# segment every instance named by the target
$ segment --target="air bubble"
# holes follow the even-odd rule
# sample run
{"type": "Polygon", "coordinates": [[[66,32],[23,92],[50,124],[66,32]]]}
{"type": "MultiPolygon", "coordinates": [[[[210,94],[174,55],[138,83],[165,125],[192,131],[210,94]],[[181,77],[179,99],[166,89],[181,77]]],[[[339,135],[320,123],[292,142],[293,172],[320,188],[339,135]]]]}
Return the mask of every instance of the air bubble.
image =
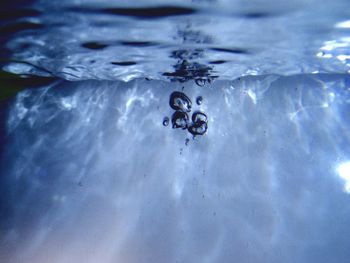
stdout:
{"type": "Polygon", "coordinates": [[[195,82],[198,86],[202,87],[206,84],[206,80],[204,79],[199,78],[201,79],[196,79],[195,82]]]}
{"type": "Polygon", "coordinates": [[[188,125],[188,121],[189,119],[187,113],[186,113],[182,111],[176,111],[172,116],[172,127],[175,128],[187,129],[188,125]]]}
{"type": "Polygon", "coordinates": [[[197,111],[193,113],[192,118],[192,122],[195,123],[200,121],[207,122],[207,118],[206,114],[200,111],[197,111]]]}
{"type": "Polygon", "coordinates": [[[192,121],[193,123],[188,127],[188,131],[193,135],[195,136],[198,135],[204,135],[207,131],[208,127],[207,122],[207,117],[205,113],[198,111],[197,111],[193,113],[192,117],[192,121]]]}
{"type": "Polygon", "coordinates": [[[207,131],[208,127],[206,122],[202,121],[198,121],[198,122],[192,124],[188,127],[188,131],[193,135],[195,136],[198,135],[204,135],[207,131]]]}
{"type": "Polygon", "coordinates": [[[203,101],[203,97],[202,96],[198,96],[196,99],[196,101],[197,105],[201,105],[203,101]]]}
{"type": "Polygon", "coordinates": [[[171,108],[178,111],[189,112],[191,111],[191,107],[192,103],[190,99],[182,92],[176,92],[178,91],[174,92],[170,95],[170,97],[169,104],[171,108]]]}
{"type": "Polygon", "coordinates": [[[168,126],[169,122],[169,118],[168,117],[164,117],[163,122],[163,126],[168,126]]]}

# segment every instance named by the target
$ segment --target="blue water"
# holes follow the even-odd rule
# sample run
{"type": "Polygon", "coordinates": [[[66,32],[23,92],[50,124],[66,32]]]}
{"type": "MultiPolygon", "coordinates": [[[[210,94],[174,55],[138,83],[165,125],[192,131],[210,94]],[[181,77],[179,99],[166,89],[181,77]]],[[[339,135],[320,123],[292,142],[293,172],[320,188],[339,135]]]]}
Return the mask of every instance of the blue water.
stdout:
{"type": "Polygon", "coordinates": [[[6,1],[0,5],[0,89],[0,262],[10,263],[113,262],[240,262],[244,263],[303,262],[348,263],[350,247],[350,53],[350,9],[347,1],[251,1],[132,1],[37,1],[6,1]]]}

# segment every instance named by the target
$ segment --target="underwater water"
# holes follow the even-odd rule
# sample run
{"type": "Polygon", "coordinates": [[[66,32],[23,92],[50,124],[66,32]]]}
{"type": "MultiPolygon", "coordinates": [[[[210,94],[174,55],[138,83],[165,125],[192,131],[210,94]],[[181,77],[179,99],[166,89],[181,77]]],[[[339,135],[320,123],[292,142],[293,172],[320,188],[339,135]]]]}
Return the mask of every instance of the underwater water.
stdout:
{"type": "Polygon", "coordinates": [[[278,1],[200,0],[150,1],[37,0],[33,1],[3,1],[0,7],[0,262],[10,263],[111,262],[141,263],[158,262],[238,262],[245,263],[302,262],[347,263],[350,253],[350,2],[343,0],[317,2],[312,0],[278,1]]]}

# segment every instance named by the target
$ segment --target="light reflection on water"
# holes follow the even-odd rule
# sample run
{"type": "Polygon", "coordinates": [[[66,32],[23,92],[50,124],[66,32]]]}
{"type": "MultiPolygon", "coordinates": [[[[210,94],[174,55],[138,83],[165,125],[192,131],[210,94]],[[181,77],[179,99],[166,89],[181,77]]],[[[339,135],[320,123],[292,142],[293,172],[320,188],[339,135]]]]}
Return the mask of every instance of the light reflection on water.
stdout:
{"type": "Polygon", "coordinates": [[[52,75],[71,80],[91,79],[118,80],[128,81],[135,78],[145,77],[164,80],[168,79],[186,81],[192,79],[207,79],[218,78],[231,80],[244,75],[261,75],[276,74],[287,75],[307,73],[348,73],[350,68],[349,63],[349,33],[346,26],[350,16],[347,0],[327,1],[321,4],[314,0],[300,1],[279,1],[275,0],[247,2],[243,1],[158,1],[151,3],[147,1],[120,2],[112,3],[108,1],[38,1],[30,6],[16,9],[4,8],[0,35],[4,42],[1,52],[7,54],[4,70],[19,74],[52,75]]]}
{"type": "Polygon", "coordinates": [[[344,188],[346,192],[350,192],[350,162],[343,162],[345,163],[340,163],[337,168],[337,172],[340,177],[344,180],[345,184],[344,188]]]}
{"type": "Polygon", "coordinates": [[[0,253],[6,262],[155,262],[197,262],[204,258],[209,262],[226,262],[233,259],[242,262],[308,262],[312,261],[327,262],[330,256],[338,262],[346,262],[348,251],[345,245],[338,247],[336,255],[328,251],[335,246],[335,239],[347,243],[349,230],[347,222],[350,215],[349,196],[342,191],[344,183],[338,176],[346,174],[346,166],[335,167],[350,159],[349,128],[349,96],[346,90],[349,86],[349,78],[341,75],[305,75],[290,77],[246,77],[233,81],[215,81],[210,88],[200,88],[192,81],[181,84],[156,81],[136,80],[128,83],[99,81],[57,82],[50,87],[27,90],[19,93],[11,106],[7,123],[8,145],[1,188],[6,217],[1,218],[2,233],[0,253]],[[209,129],[207,134],[194,140],[184,131],[163,126],[163,118],[173,112],[169,105],[169,95],[173,90],[182,91],[193,101],[200,95],[203,99],[202,105],[192,104],[193,110],[202,110],[208,114],[209,129]]]}

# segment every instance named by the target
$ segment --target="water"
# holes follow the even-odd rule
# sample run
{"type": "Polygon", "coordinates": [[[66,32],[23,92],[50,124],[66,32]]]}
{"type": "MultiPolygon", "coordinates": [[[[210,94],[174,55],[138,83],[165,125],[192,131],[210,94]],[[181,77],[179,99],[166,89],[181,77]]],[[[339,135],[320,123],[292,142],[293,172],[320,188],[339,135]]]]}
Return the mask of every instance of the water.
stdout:
{"type": "Polygon", "coordinates": [[[328,262],[347,263],[349,258],[350,214],[350,53],[350,10],[348,1],[229,1],[125,1],[114,2],[86,0],[38,1],[3,1],[0,10],[0,230],[0,261],[8,263],[29,262],[237,262],[328,262]]]}
{"type": "Polygon", "coordinates": [[[309,73],[347,73],[349,69],[349,22],[350,13],[347,0],[327,1],[306,0],[284,1],[271,0],[265,1],[230,1],[226,0],[216,1],[182,0],[170,1],[119,1],[115,2],[86,0],[82,1],[50,1],[38,0],[29,5],[15,6],[12,1],[5,1],[1,20],[3,25],[0,30],[1,35],[8,36],[2,53],[10,52],[9,58],[12,62],[5,65],[6,70],[18,74],[53,75],[70,80],[95,79],[121,80],[128,81],[135,78],[145,77],[165,80],[174,79],[182,81],[193,79],[199,81],[219,78],[232,80],[243,75],[261,75],[274,74],[287,75],[309,73]]]}

